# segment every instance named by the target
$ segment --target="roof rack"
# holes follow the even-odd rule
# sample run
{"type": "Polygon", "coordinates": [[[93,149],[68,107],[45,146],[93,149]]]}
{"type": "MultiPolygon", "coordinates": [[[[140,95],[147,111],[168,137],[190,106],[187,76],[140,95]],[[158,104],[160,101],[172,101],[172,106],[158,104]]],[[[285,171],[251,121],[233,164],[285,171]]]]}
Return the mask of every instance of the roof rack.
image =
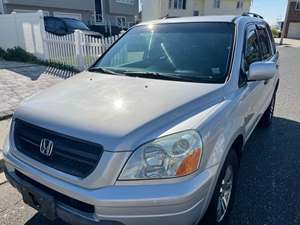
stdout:
{"type": "Polygon", "coordinates": [[[178,18],[177,16],[170,16],[167,14],[168,15],[158,18],[161,19],[165,19],[178,18]]]}
{"type": "Polygon", "coordinates": [[[251,16],[257,18],[264,19],[261,15],[254,13],[249,12],[245,12],[241,15],[244,16],[251,16]]]}

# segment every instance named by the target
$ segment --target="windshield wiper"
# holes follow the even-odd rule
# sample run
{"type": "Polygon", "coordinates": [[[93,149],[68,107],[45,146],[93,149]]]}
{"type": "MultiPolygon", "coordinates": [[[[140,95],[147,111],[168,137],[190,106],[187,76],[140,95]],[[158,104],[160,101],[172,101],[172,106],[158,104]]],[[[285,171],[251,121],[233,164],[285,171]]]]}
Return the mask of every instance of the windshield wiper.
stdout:
{"type": "Polygon", "coordinates": [[[191,79],[182,77],[176,75],[163,73],[153,72],[123,72],[124,75],[134,77],[148,78],[155,79],[171,80],[178,81],[191,81],[191,79]]]}
{"type": "Polygon", "coordinates": [[[108,69],[101,67],[94,67],[92,68],[91,68],[87,71],[92,72],[99,72],[109,74],[118,75],[122,75],[118,73],[108,69]]]}

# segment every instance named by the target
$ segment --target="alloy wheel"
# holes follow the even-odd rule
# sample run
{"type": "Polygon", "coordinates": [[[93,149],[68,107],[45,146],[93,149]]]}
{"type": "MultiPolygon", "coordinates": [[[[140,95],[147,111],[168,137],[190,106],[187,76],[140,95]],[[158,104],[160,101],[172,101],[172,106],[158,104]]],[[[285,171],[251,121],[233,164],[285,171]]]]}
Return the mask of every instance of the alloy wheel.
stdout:
{"type": "Polygon", "coordinates": [[[229,203],[231,198],[233,186],[233,175],[234,177],[233,169],[231,165],[229,165],[226,170],[224,177],[222,180],[220,191],[219,190],[219,195],[217,207],[217,222],[220,223],[224,218],[228,209],[229,203]]]}

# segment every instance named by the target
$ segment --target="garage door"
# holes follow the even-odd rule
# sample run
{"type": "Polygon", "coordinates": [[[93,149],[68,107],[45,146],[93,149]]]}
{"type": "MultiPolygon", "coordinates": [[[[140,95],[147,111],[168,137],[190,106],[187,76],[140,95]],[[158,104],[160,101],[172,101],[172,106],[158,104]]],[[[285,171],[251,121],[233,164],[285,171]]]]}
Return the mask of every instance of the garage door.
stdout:
{"type": "MultiPolygon", "coordinates": [[[[37,10],[30,10],[18,9],[14,9],[13,12],[20,13],[35,13],[39,11],[37,10]]],[[[43,15],[45,16],[49,16],[49,12],[48,11],[44,11],[43,9],[43,15]]]]}
{"type": "Polygon", "coordinates": [[[300,23],[290,23],[289,25],[288,38],[295,38],[300,39],[300,23]]]}
{"type": "Polygon", "coordinates": [[[80,20],[82,19],[82,15],[80,14],[72,13],[58,12],[54,12],[53,16],[54,15],[56,17],[71,18],[80,20]]]}

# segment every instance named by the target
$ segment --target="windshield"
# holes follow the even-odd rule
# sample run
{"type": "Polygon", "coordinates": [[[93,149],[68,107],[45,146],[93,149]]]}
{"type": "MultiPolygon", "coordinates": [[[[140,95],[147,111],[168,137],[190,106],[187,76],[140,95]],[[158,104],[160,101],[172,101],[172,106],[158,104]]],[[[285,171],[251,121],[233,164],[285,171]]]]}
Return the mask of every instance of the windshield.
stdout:
{"type": "Polygon", "coordinates": [[[68,28],[68,29],[73,30],[77,30],[75,29],[82,30],[89,30],[88,26],[81,21],[73,19],[69,19],[65,18],[64,21],[66,24],[68,28]]]}
{"type": "Polygon", "coordinates": [[[186,81],[216,83],[224,83],[227,76],[233,44],[234,36],[234,25],[231,23],[191,23],[169,24],[150,25],[138,26],[132,29],[113,46],[95,65],[93,69],[102,68],[125,75],[132,74],[138,74],[148,79],[150,73],[162,75],[166,74],[169,78],[173,76],[177,78],[181,78],[186,81]]]}

